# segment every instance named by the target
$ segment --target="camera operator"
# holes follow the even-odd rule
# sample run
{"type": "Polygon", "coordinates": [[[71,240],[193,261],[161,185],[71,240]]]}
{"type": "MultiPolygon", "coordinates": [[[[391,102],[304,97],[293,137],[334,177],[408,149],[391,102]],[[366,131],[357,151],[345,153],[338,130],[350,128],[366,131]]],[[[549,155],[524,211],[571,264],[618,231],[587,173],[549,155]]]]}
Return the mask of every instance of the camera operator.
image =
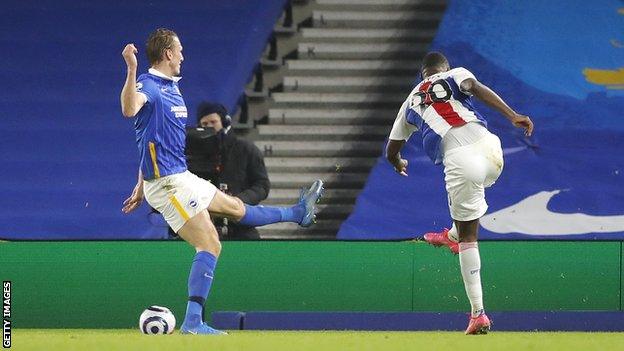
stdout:
{"type": "MultiPolygon", "coordinates": [[[[212,162],[195,162],[187,156],[189,170],[201,177],[210,181],[226,193],[239,198],[246,204],[255,205],[267,198],[270,188],[270,184],[261,151],[250,141],[236,137],[231,129],[232,120],[224,106],[218,103],[202,102],[197,109],[198,127],[213,128],[216,134],[216,148],[209,146],[210,151],[206,150],[206,156],[212,162]]],[[[260,239],[257,228],[244,226],[219,218],[215,222],[222,239],[260,239]]],[[[189,150],[196,153],[198,150],[189,150]]]]}

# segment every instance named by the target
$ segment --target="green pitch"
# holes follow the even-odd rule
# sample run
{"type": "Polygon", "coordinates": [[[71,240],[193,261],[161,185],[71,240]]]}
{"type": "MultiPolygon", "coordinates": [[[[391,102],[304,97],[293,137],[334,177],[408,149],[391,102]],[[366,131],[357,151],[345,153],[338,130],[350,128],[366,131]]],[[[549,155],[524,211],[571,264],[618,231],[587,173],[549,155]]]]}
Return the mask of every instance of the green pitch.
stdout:
{"type": "Polygon", "coordinates": [[[622,350],[624,346],[624,333],[549,333],[493,332],[487,335],[475,336],[466,336],[459,332],[284,332],[234,331],[226,336],[200,336],[175,334],[163,336],[151,336],[143,335],[137,330],[120,329],[112,330],[66,329],[44,330],[13,329],[12,349],[17,350],[78,351],[120,350],[163,350],[167,351],[186,350],[218,351],[239,350],[258,350],[262,351],[295,350],[325,351],[342,350],[476,350],[502,350],[506,351],[521,350],[547,350],[551,351],[590,350],[622,350]]]}

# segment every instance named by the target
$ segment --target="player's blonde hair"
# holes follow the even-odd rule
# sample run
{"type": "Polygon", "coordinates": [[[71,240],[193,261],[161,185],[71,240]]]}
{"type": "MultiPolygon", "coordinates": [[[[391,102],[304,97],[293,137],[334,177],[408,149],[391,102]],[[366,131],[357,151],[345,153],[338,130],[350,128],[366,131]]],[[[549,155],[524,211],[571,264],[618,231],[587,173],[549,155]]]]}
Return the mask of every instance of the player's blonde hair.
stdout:
{"type": "Polygon", "coordinates": [[[166,49],[171,49],[175,37],[178,37],[176,33],[171,30],[164,28],[158,28],[153,32],[149,35],[146,45],[146,52],[148,60],[151,66],[157,64],[163,60],[163,56],[166,49]]]}

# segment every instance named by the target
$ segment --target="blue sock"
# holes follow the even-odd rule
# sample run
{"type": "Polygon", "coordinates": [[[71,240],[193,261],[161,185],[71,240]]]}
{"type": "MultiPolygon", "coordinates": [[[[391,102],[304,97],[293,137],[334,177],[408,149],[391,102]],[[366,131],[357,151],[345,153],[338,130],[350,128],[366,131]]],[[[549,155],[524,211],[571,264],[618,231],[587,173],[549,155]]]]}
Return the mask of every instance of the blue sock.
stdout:
{"type": "Polygon", "coordinates": [[[258,205],[256,206],[245,205],[246,212],[244,216],[238,223],[249,226],[261,226],[274,223],[283,222],[293,222],[297,223],[301,222],[305,213],[305,207],[302,203],[291,207],[275,207],[258,205]]]}
{"type": "Polygon", "coordinates": [[[217,259],[213,254],[205,251],[198,251],[195,256],[191,268],[188,281],[188,291],[189,297],[184,324],[188,326],[195,326],[200,324],[203,320],[203,307],[206,299],[209,293],[212,282],[217,259]]]}

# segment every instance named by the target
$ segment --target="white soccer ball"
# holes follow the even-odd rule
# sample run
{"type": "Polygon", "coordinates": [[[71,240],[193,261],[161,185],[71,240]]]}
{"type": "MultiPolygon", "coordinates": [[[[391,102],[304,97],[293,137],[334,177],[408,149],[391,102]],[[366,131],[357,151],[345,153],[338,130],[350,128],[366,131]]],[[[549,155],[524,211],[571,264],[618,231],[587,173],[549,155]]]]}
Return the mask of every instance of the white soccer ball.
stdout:
{"type": "Polygon", "coordinates": [[[175,316],[173,314],[168,308],[160,306],[150,306],[141,313],[139,323],[139,327],[142,333],[147,334],[170,334],[174,331],[176,322],[175,316]]]}

